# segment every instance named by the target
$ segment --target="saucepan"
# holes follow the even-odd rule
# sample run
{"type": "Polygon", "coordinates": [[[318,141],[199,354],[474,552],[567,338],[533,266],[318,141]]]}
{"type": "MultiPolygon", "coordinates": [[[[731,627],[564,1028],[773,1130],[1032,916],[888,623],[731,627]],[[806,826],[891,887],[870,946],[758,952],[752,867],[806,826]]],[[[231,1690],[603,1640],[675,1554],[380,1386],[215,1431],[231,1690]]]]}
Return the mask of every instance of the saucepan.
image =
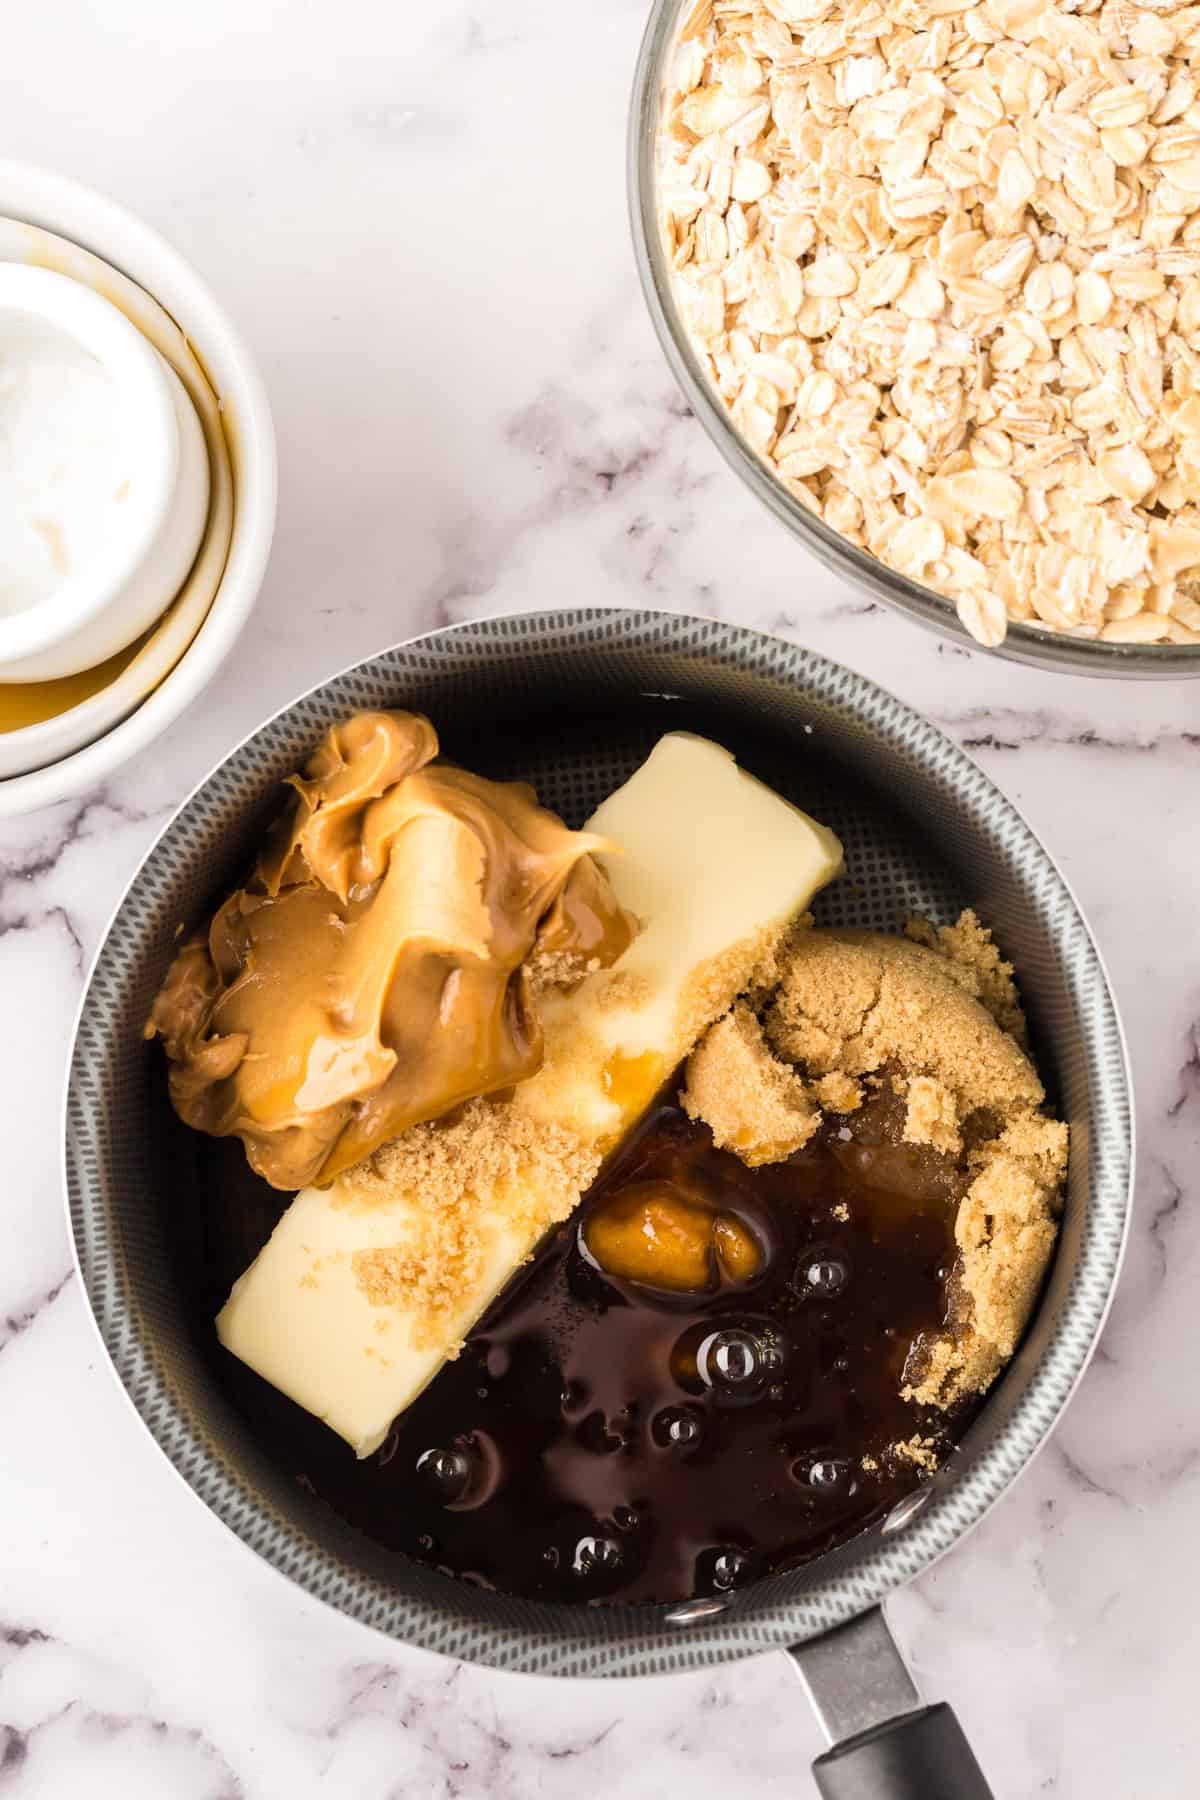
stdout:
{"type": "MultiPolygon", "coordinates": [[[[1131,1086],[1119,1020],[1100,955],[1068,885],[1019,813],[970,759],[928,723],[871,682],[803,648],[725,624],[646,611],[576,610],[497,619],[440,630],[362,663],[297,699],[239,745],[184,802],[132,879],[99,950],[83,997],[69,1074],[65,1126],[66,1188],[80,1272],[106,1353],[149,1433],[195,1494],[247,1545],[307,1592],[396,1640],[499,1669],[563,1676],[643,1676],[710,1666],[778,1647],[792,1654],[833,1746],[814,1766],[819,1791],[833,1800],[977,1800],[989,1791],[949,1708],[923,1705],[883,1622],[882,1601],[950,1548],[1011,1485],[1049,1433],[1091,1357],[1117,1278],[1131,1199],[1131,1086]],[[891,930],[912,912],[945,921],[974,906],[1018,971],[1041,1069],[1071,1130],[1069,1186],[1060,1243],[1035,1317],[1015,1357],[947,1465],[849,1545],[735,1592],[667,1606],[568,1605],[515,1598],[457,1581],[369,1543],[323,1508],[269,1454],[222,1387],[213,1348],[188,1320],[165,1227],[177,1195],[161,1056],[141,1031],[178,934],[238,873],[281,796],[279,785],[330,724],[363,707],[413,707],[435,718],[446,754],[496,778],[526,777],[574,825],[628,775],[663,729],[695,728],[730,745],[745,765],[840,833],[851,875],[819,897],[819,922],[891,930]]],[[[735,879],[713,845],[713,881],[735,879]]]]}

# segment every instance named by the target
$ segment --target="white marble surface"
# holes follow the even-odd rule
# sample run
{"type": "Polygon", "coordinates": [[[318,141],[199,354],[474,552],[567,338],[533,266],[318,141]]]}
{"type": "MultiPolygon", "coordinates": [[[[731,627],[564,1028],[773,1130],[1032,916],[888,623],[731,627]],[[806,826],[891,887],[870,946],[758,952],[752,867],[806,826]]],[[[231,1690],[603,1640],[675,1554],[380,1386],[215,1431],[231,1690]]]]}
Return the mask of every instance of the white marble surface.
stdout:
{"type": "Polygon", "coordinates": [[[1098,1360],[1050,1448],[970,1542],[894,1603],[893,1621],[930,1696],[954,1701],[1004,1800],[1181,1800],[1197,1792],[1200,1566],[1193,1552],[1200,1483],[1196,1305],[1200,1227],[1188,1214],[1200,1115],[1199,686],[1112,684],[1038,675],[940,646],[825,576],[745,497],[681,407],[652,339],[633,275],[623,205],[623,118],[644,1],[357,0],[353,7],[260,0],[163,7],[144,0],[57,0],[21,10],[5,27],[3,148],[92,180],[163,228],[221,289],[262,359],[279,426],[282,487],[278,544],[258,613],[217,689],[109,788],[0,830],[0,1087],[7,1170],[0,1202],[0,1793],[24,1800],[277,1800],[277,1796],[645,1797],[686,1791],[698,1800],[805,1793],[819,1734],[781,1657],[698,1678],[598,1687],[491,1676],[397,1647],[321,1610],[257,1563],[181,1492],[102,1366],[70,1268],[58,1177],[59,1092],[69,1030],[86,960],[133,863],[192,781],[267,709],[349,660],[430,625],[483,612],[576,601],[691,607],[793,635],[880,679],[968,743],[1052,845],[1090,912],[1124,1005],[1138,1081],[1141,1142],[1138,1207],[1125,1277],[1098,1360]]]}

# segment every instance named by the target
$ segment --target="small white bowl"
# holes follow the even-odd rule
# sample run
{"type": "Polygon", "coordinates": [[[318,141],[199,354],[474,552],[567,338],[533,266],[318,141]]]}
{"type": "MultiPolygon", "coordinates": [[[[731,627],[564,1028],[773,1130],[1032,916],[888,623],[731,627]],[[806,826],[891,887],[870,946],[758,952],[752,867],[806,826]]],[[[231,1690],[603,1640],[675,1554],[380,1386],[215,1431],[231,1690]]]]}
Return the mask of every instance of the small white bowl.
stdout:
{"type": "MultiPolygon", "coordinates": [[[[97,256],[159,303],[191,346],[219,401],[220,417],[233,469],[232,533],[214,596],[182,595],[118,679],[70,711],[26,730],[0,735],[25,740],[35,731],[43,741],[44,766],[0,780],[0,819],[29,812],[100,783],[162,732],[210,682],[242,629],[257,596],[265,569],[275,522],[277,475],[275,439],[267,398],[257,367],[232,323],[201,278],[158,234],[114,203],[67,178],[28,165],[0,160],[0,219],[17,220],[66,241],[54,266],[70,274],[71,248],[97,256]],[[90,718],[89,737],[61,743],[66,724],[77,734],[81,714],[90,718]]],[[[129,310],[116,292],[108,297],[129,310]]]]}
{"type": "MultiPolygon", "coordinates": [[[[51,588],[27,606],[0,618],[0,682],[41,682],[72,675],[108,660],[140,636],[174,599],[194,559],[204,533],[210,493],[208,457],[200,421],[177,375],[136,326],[105,297],[63,273],[5,262],[0,265],[0,354],[34,344],[43,350],[43,362],[73,360],[87,382],[102,381],[103,406],[115,429],[109,447],[116,466],[83,471],[90,491],[82,498],[105,517],[97,550],[82,566],[69,567],[51,588]],[[99,478],[113,486],[102,495],[97,491],[99,478]]],[[[39,489],[37,502],[60,513],[37,521],[66,561],[74,526],[59,466],[39,489]]],[[[59,458],[70,419],[46,416],[41,427],[59,458]]]]}
{"type": "Polygon", "coordinates": [[[0,261],[61,273],[115,305],[172,367],[187,391],[203,429],[210,470],[210,499],[203,541],[180,592],[147,635],[108,662],[57,682],[0,685],[0,779],[43,769],[90,745],[131,714],[174,668],[207,618],[223,578],[233,535],[235,506],[234,477],[227,431],[217,393],[184,332],[159,302],[117,268],[65,237],[0,215],[0,261]]]}

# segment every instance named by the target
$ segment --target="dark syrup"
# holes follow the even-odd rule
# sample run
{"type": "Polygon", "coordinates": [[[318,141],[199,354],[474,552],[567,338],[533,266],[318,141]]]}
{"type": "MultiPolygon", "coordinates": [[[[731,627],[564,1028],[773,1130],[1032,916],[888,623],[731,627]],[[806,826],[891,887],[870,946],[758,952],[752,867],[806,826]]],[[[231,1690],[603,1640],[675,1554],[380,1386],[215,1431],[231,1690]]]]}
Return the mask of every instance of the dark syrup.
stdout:
{"type": "Polygon", "coordinates": [[[583,1219],[634,1180],[664,1179],[746,1224],[768,1254],[753,1280],[706,1295],[676,1295],[610,1279],[591,1265],[580,1247],[580,1218],[559,1229],[485,1316],[461,1353],[399,1419],[379,1453],[360,1463],[342,1441],[216,1346],[211,1322],[231,1284],[264,1242],[287,1200],[250,1175],[239,1146],[186,1135],[192,1179],[172,1212],[179,1266],[196,1329],[224,1386],[274,1457],[315,1495],[373,1540],[458,1576],[511,1592],[570,1601],[666,1601],[726,1590],[820,1555],[864,1530],[918,1484],[915,1467],[889,1452],[915,1434],[936,1436],[943,1448],[969,1421],[914,1407],[899,1398],[905,1360],[915,1339],[943,1322],[960,1172],[943,1157],[897,1147],[898,1107],[886,1094],[849,1120],[832,1119],[822,1136],[784,1164],[749,1171],[671,1104],[655,1109],[587,1197],[583,1219]]]}

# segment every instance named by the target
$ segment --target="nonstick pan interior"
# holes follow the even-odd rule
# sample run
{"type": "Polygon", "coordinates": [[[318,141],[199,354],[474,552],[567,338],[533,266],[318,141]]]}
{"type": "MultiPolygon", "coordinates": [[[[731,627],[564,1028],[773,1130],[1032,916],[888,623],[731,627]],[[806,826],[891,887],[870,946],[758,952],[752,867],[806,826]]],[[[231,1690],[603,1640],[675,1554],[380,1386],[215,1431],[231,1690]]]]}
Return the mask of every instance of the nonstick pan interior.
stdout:
{"type": "MultiPolygon", "coordinates": [[[[1087,1357],[1116,1274],[1128,1200],[1129,1096],[1119,1029],[1102,967],[1072,898],[1037,841],[983,775],[943,737],[870,683],[793,647],[741,630],[666,615],[601,612],[541,615],[459,627],[384,654],[299,700],[246,741],[185,803],[135,877],[104,943],[84,1000],[68,1095],[67,1164],[71,1217],[87,1292],[116,1371],[153,1436],[190,1486],[248,1544],[318,1597],[402,1640],[495,1666],[564,1674],[623,1674],[687,1668],[803,1639],[855,1614],[941,1553],[1000,1494],[1047,1432],[1087,1357]],[[448,756],[495,778],[525,777],[574,825],[630,773],[665,729],[694,729],[728,744],[744,765],[840,833],[849,875],[817,899],[818,922],[895,931],[912,912],[943,921],[974,905],[1017,967],[1042,1069],[1074,1131],[1067,1216],[1044,1302],[1015,1362],[920,1508],[895,1530],[878,1526],[827,1557],[724,1598],[676,1607],[570,1607],[491,1594],[391,1555],[352,1532],[273,1464],[220,1384],[218,1360],[190,1332],[168,1250],[165,1215],[184,1190],[160,1057],[140,1032],[177,932],[235,877],[280,797],[278,785],[329,724],[359,707],[387,705],[428,710],[448,756]]],[[[736,879],[713,844],[714,880],[736,879]]]]}

